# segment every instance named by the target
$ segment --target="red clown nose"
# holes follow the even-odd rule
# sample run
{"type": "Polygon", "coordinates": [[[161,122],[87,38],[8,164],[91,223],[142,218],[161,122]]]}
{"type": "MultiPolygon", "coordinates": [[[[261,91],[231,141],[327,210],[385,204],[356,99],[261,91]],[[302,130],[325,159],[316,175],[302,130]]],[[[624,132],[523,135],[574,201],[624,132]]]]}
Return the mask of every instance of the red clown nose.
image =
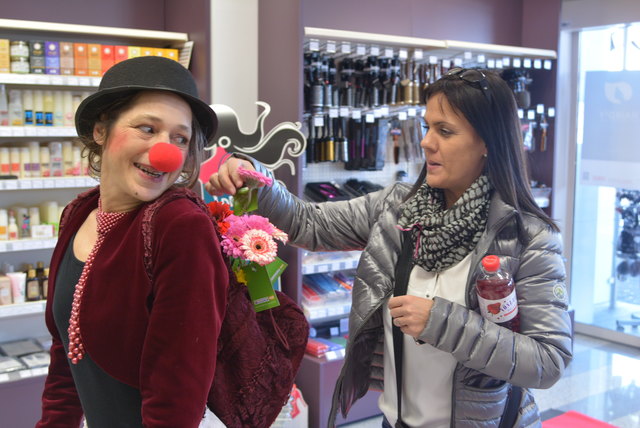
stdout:
{"type": "Polygon", "coordinates": [[[167,143],[162,143],[162,142],[154,145],[149,152],[149,159],[152,167],[160,171],[169,173],[174,171],[181,167],[183,159],[181,151],[174,145],[167,143]]]}

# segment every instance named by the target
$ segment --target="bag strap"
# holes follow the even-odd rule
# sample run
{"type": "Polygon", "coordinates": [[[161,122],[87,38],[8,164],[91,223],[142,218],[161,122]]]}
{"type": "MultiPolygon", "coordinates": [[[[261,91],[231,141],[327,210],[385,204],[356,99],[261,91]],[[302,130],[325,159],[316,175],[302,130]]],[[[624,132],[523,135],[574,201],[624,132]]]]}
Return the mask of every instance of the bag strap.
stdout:
{"type": "Polygon", "coordinates": [[[512,428],[516,421],[518,413],[523,392],[523,388],[515,385],[511,385],[507,398],[503,415],[500,421],[499,428],[512,428]]]}
{"type": "MultiPolygon", "coordinates": [[[[404,231],[402,239],[402,249],[396,267],[395,279],[394,296],[399,296],[406,295],[411,270],[413,266],[411,231],[404,231]]],[[[402,390],[403,352],[403,347],[404,333],[396,325],[392,323],[392,328],[394,355],[396,378],[397,402],[397,421],[394,428],[409,428],[402,419],[401,412],[402,390]]]]}

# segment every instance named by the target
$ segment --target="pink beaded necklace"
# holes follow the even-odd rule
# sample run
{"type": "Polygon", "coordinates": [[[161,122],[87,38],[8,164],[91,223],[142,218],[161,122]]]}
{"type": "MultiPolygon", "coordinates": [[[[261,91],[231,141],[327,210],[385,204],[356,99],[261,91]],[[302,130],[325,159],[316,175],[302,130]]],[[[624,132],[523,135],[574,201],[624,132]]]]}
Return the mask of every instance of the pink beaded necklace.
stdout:
{"type": "Polygon", "coordinates": [[[97,229],[98,237],[85,263],[78,282],[75,287],[68,331],[69,345],[68,357],[74,365],[84,357],[84,348],[80,334],[79,319],[80,305],[85,286],[86,281],[94,261],[95,256],[104,240],[107,233],[129,212],[106,212],[102,211],[102,204],[100,198],[98,202],[97,219],[97,229]]]}

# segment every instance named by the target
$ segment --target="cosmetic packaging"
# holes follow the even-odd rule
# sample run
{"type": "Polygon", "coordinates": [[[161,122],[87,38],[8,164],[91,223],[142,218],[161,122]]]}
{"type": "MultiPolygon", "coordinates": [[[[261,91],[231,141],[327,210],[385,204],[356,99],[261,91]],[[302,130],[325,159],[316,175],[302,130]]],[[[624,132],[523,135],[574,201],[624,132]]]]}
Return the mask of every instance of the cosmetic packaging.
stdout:
{"type": "Polygon", "coordinates": [[[10,278],[11,284],[12,299],[13,303],[25,303],[25,294],[26,276],[26,272],[9,272],[5,274],[10,278]]]}

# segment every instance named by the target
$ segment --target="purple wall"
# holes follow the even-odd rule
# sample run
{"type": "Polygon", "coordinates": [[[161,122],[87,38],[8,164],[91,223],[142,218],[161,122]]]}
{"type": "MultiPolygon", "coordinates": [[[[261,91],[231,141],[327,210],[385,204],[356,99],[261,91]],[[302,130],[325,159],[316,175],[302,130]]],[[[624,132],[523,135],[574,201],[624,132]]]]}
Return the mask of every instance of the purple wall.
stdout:
{"type": "MultiPolygon", "coordinates": [[[[3,6],[1,18],[10,19],[125,28],[189,33],[189,39],[195,41],[190,68],[196,79],[200,95],[206,102],[210,102],[211,82],[209,63],[210,39],[210,0],[189,0],[189,8],[185,7],[184,0],[111,0],[107,1],[91,0],[66,0],[53,3],[47,3],[40,0],[21,0],[12,2],[10,6],[3,6]]],[[[97,36],[95,42],[101,42],[97,36]]],[[[148,43],[153,46],[154,42],[148,43]]]]}
{"type": "Polygon", "coordinates": [[[67,0],[55,2],[45,2],[41,0],[22,0],[11,2],[10,6],[2,5],[2,18],[74,24],[136,28],[152,30],[164,30],[164,18],[165,14],[164,3],[156,0],[111,0],[107,1],[67,0]],[[157,7],[159,2],[162,7],[157,7]]]}
{"type": "Polygon", "coordinates": [[[305,26],[387,34],[437,39],[447,39],[472,42],[517,45],[521,43],[522,0],[457,0],[453,1],[433,0],[341,0],[303,0],[303,22],[305,26]]]}

